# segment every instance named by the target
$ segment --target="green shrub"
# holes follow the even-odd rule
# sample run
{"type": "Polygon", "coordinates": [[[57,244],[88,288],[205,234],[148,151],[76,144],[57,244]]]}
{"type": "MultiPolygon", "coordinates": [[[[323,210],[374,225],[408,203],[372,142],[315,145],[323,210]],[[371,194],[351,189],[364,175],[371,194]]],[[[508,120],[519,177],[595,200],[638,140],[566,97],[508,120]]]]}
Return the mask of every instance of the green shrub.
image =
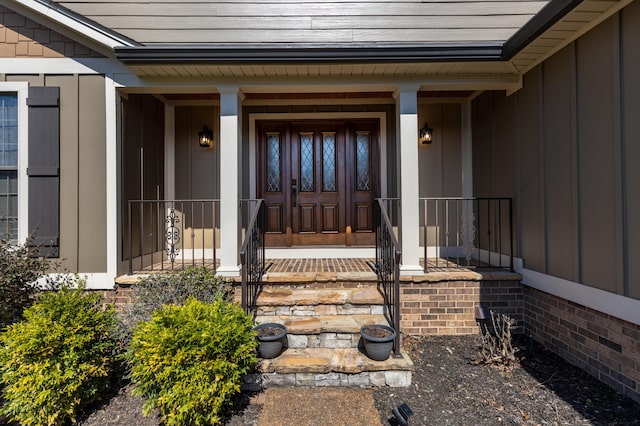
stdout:
{"type": "Polygon", "coordinates": [[[3,395],[6,404],[0,409],[0,414],[23,425],[61,425],[70,420],[74,420],[79,408],[100,398],[108,387],[114,344],[112,336],[116,320],[112,306],[103,311],[100,305],[100,295],[85,292],[83,281],[77,281],[78,289],[64,288],[58,291],[44,292],[36,303],[24,311],[24,320],[9,326],[5,333],[0,334],[0,382],[4,384],[3,395]]]}
{"type": "Polygon", "coordinates": [[[26,245],[16,246],[5,240],[0,240],[0,330],[22,318],[23,309],[34,303],[34,296],[38,289],[32,284],[38,279],[44,275],[47,269],[47,263],[46,259],[35,257],[39,249],[26,245]]]}
{"type": "Polygon", "coordinates": [[[251,317],[245,314],[239,305],[219,300],[207,304],[191,297],[183,306],[169,305],[155,312],[151,320],[141,322],[136,328],[127,354],[131,364],[131,378],[135,385],[134,393],[147,398],[145,414],[157,407],[166,426],[216,424],[221,421],[221,414],[230,404],[234,395],[240,392],[241,379],[257,362],[255,351],[256,343],[251,317]]]}

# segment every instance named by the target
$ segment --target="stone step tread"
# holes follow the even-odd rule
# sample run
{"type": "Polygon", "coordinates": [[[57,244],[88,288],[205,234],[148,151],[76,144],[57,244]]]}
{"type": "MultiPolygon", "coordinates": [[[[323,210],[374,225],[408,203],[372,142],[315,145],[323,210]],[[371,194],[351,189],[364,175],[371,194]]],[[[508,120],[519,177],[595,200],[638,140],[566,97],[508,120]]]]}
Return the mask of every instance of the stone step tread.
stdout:
{"type": "Polygon", "coordinates": [[[360,272],[356,271],[352,272],[267,272],[263,277],[263,281],[269,283],[302,283],[325,282],[365,282],[374,283],[378,280],[375,272],[360,272]]]}
{"type": "Polygon", "coordinates": [[[395,358],[392,354],[386,361],[375,361],[370,359],[357,348],[342,348],[338,349],[322,348],[289,348],[276,358],[270,359],[261,359],[259,366],[260,373],[317,373],[321,374],[333,372],[342,373],[355,373],[379,371],[413,371],[413,363],[407,354],[401,350],[401,358],[395,358]]]}
{"type": "Polygon", "coordinates": [[[257,300],[258,306],[304,306],[327,305],[342,305],[346,304],[357,305],[376,305],[385,303],[383,297],[376,287],[367,287],[348,289],[298,289],[276,288],[264,288],[260,293],[257,300]]]}
{"type": "Polygon", "coordinates": [[[289,334],[309,334],[332,333],[359,333],[362,325],[381,324],[389,324],[384,315],[366,314],[358,315],[331,315],[309,316],[260,316],[256,317],[256,322],[261,323],[266,323],[271,322],[285,325],[289,334]]]}

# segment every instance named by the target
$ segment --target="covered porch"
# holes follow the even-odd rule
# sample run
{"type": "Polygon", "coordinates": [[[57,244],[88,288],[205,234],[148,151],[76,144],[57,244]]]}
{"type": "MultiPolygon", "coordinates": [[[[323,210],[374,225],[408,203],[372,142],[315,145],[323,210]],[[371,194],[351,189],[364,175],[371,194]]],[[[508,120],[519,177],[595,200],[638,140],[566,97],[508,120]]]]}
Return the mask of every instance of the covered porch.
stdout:
{"type": "MultiPolygon", "coordinates": [[[[378,91],[331,92],[329,87],[279,87],[279,92],[265,93],[266,87],[217,87],[217,93],[201,93],[203,89],[190,89],[188,93],[175,87],[124,89],[119,97],[122,118],[120,275],[159,269],[181,268],[196,264],[214,266],[220,275],[241,276],[241,251],[256,202],[263,199],[266,258],[375,258],[375,232],[381,221],[380,206],[386,211],[401,252],[400,269],[403,275],[421,274],[427,269],[492,266],[512,268],[513,234],[511,201],[506,198],[473,198],[472,121],[470,103],[477,92],[468,90],[426,91],[419,85],[384,85],[375,87],[378,91]],[[212,133],[211,145],[200,146],[198,134],[206,131],[212,133]],[[419,142],[420,130],[429,128],[433,131],[430,143],[419,142]]],[[[513,85],[493,81],[477,87],[513,85]]],[[[351,90],[371,90],[371,86],[355,86],[351,90]]]]}

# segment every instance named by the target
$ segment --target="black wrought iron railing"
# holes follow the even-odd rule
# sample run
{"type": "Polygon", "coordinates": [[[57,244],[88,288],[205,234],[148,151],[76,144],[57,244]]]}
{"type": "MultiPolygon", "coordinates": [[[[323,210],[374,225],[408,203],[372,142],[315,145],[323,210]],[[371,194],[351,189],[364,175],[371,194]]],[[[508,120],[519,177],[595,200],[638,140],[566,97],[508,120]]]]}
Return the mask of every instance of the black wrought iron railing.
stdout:
{"type": "Polygon", "coordinates": [[[246,200],[242,203],[247,206],[249,215],[248,225],[246,226],[244,239],[240,249],[241,271],[242,278],[241,297],[243,309],[248,313],[255,310],[256,300],[262,285],[262,279],[265,269],[264,219],[264,207],[263,200],[246,200]]]}
{"type": "Polygon", "coordinates": [[[499,268],[513,270],[513,260],[514,256],[512,198],[420,198],[421,217],[420,224],[424,246],[425,272],[437,268],[499,268]]]}
{"type": "Polygon", "coordinates": [[[396,330],[396,336],[394,342],[394,357],[400,357],[400,271],[401,248],[394,230],[398,230],[398,226],[394,224],[390,218],[389,211],[395,211],[399,208],[397,199],[377,199],[377,203],[373,203],[375,207],[376,249],[376,255],[375,266],[379,289],[383,295],[389,324],[396,330]]]}
{"type": "Polygon", "coordinates": [[[127,239],[122,248],[129,263],[129,274],[136,272],[148,272],[178,269],[197,265],[216,269],[219,226],[219,199],[202,199],[200,200],[129,200],[128,205],[128,218],[124,235],[127,239]]]}

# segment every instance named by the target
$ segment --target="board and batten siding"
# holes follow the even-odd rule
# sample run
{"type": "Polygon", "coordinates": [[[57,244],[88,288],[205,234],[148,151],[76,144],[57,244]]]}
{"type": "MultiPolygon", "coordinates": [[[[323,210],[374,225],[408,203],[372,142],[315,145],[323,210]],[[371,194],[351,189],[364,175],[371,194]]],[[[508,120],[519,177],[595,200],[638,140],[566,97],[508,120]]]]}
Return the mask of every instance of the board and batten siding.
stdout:
{"type": "Polygon", "coordinates": [[[473,101],[473,121],[474,188],[477,196],[516,196],[516,214],[519,233],[518,246],[526,268],[640,300],[640,236],[640,226],[637,220],[640,215],[640,169],[636,164],[640,154],[640,80],[640,58],[636,53],[640,38],[640,4],[636,1],[525,75],[523,89],[508,98],[501,92],[486,92],[473,101]],[[502,182],[515,182],[515,189],[501,187],[502,182]],[[517,124],[510,129],[504,125],[511,122],[517,124]]]}
{"type": "Polygon", "coordinates": [[[126,0],[96,1],[78,1],[70,0],[57,3],[143,44],[162,43],[205,43],[341,43],[455,41],[503,41],[509,38],[549,1],[521,0],[517,1],[501,0],[481,2],[464,0],[448,1],[419,1],[415,0],[395,1],[299,1],[293,0],[268,2],[239,0],[221,1],[192,0],[188,1],[164,0],[141,2],[126,0]]]}
{"type": "Polygon", "coordinates": [[[419,106],[418,113],[420,127],[427,123],[434,129],[434,143],[427,145],[420,145],[418,153],[420,167],[419,174],[419,197],[460,197],[462,185],[461,144],[461,104],[455,103],[446,103],[444,104],[425,104],[419,106]]]}
{"type": "Polygon", "coordinates": [[[219,184],[218,178],[219,168],[219,143],[215,143],[211,149],[201,148],[197,142],[197,136],[204,126],[213,131],[215,141],[219,141],[219,108],[215,106],[177,106],[175,110],[176,121],[175,156],[176,184],[175,182],[176,199],[219,199],[219,184]]]}
{"type": "Polygon", "coordinates": [[[59,104],[60,124],[60,216],[59,259],[65,269],[82,273],[99,273],[107,271],[106,194],[106,135],[105,88],[104,77],[96,75],[0,75],[0,79],[6,81],[27,82],[32,86],[58,87],[60,92],[59,104]]]}

